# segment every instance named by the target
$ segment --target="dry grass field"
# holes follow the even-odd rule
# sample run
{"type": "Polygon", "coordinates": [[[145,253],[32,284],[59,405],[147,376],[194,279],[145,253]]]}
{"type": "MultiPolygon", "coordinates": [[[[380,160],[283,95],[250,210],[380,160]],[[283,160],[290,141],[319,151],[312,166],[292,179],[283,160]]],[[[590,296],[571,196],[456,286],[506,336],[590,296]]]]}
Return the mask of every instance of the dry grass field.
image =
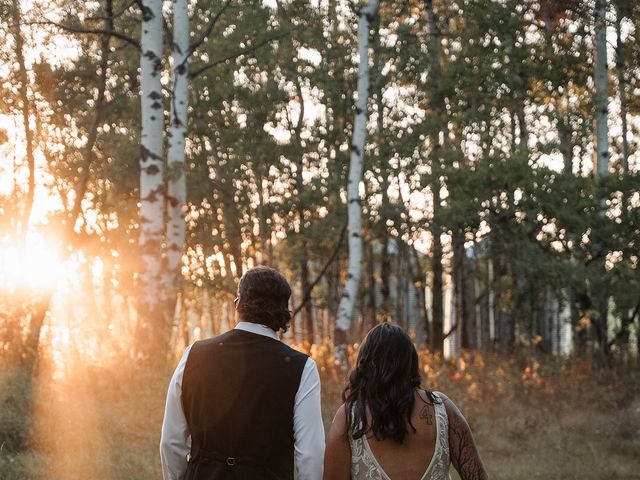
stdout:
{"type": "MultiPolygon", "coordinates": [[[[640,384],[637,364],[597,371],[579,362],[541,361],[532,356],[513,358],[467,355],[451,363],[421,352],[425,386],[445,392],[459,405],[471,424],[491,479],[640,479],[640,384]]],[[[158,444],[165,392],[171,369],[148,369],[117,358],[100,365],[69,365],[64,374],[48,369],[46,360],[32,389],[5,374],[0,377],[0,399],[5,406],[9,397],[25,398],[25,408],[4,409],[0,414],[0,433],[5,440],[0,447],[0,480],[81,480],[144,480],[160,478],[158,444]],[[26,447],[18,453],[9,448],[10,439],[24,435],[26,447]],[[25,417],[32,419],[29,427],[25,427],[25,417]]],[[[343,380],[334,368],[327,348],[317,347],[313,353],[320,367],[323,380],[323,409],[327,428],[339,403],[343,380]]]]}

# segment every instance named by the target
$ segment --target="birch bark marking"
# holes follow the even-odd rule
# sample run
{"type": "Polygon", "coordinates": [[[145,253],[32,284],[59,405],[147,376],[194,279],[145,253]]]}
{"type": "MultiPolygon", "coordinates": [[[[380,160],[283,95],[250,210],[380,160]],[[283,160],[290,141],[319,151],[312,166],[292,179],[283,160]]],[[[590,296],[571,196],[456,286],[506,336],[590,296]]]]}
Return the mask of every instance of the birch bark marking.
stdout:
{"type": "Polygon", "coordinates": [[[142,335],[139,345],[145,352],[157,348],[152,342],[155,335],[162,336],[166,331],[162,309],[164,305],[161,285],[162,261],[162,242],[164,230],[164,214],[163,155],[163,108],[161,86],[161,63],[163,32],[162,0],[141,0],[142,14],[141,53],[140,63],[141,79],[141,128],[140,181],[140,226],[139,245],[141,253],[141,265],[138,328],[138,334],[142,335]]]}
{"type": "Polygon", "coordinates": [[[362,264],[361,213],[361,202],[359,192],[359,184],[362,178],[363,160],[367,121],[367,108],[369,89],[368,42],[370,22],[377,16],[379,7],[379,0],[370,0],[368,4],[359,11],[358,37],[359,59],[357,90],[358,94],[351,146],[350,163],[347,191],[348,203],[348,226],[349,234],[348,243],[349,249],[348,276],[339,305],[336,321],[334,337],[334,343],[336,347],[336,360],[346,366],[346,354],[347,334],[351,326],[351,319],[353,314],[361,276],[362,264]]]}
{"type": "Polygon", "coordinates": [[[596,142],[597,160],[595,172],[597,180],[607,175],[608,169],[609,148],[608,145],[608,127],[607,123],[608,113],[608,74],[607,55],[606,32],[606,8],[607,4],[606,0],[596,0],[595,21],[595,47],[596,51],[594,79],[595,87],[596,142]]]}
{"type": "Polygon", "coordinates": [[[186,186],[185,155],[185,140],[187,132],[188,114],[188,94],[189,80],[187,64],[189,53],[189,27],[188,0],[173,0],[173,33],[172,54],[173,58],[172,73],[173,88],[172,92],[167,161],[168,173],[167,186],[168,190],[167,201],[167,269],[165,282],[167,290],[170,294],[169,301],[174,302],[179,277],[185,238],[186,186]]]}

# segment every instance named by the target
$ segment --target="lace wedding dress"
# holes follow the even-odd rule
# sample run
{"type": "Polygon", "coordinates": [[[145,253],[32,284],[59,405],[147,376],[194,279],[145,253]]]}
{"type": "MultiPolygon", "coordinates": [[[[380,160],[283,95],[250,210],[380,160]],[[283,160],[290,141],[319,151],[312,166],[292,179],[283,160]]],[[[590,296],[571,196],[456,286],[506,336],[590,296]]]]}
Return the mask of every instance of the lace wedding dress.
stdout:
{"type": "MultiPolygon", "coordinates": [[[[444,404],[441,399],[440,403],[434,403],[436,422],[436,443],[434,453],[429,465],[420,480],[450,480],[449,471],[450,459],[448,439],[448,419],[444,404]]],[[[379,464],[371,449],[365,434],[364,435],[358,439],[350,438],[351,452],[351,480],[391,480],[379,464]]]]}

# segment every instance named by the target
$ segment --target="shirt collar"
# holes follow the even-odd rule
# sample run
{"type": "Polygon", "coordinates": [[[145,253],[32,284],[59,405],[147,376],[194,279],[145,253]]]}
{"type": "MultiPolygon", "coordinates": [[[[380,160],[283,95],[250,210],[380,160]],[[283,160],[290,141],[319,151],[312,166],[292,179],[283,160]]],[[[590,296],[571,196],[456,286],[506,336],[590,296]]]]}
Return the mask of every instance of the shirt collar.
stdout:
{"type": "Polygon", "coordinates": [[[279,340],[278,334],[272,329],[264,325],[250,322],[238,322],[234,329],[244,330],[248,332],[265,336],[275,339],[275,340],[279,340]]]}

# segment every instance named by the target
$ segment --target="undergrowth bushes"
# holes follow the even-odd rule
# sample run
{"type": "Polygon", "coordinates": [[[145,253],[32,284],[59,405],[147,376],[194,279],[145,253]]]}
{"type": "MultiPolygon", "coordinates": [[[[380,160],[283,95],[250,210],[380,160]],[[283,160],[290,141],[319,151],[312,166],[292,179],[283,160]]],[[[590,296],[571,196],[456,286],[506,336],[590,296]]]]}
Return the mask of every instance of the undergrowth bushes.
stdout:
{"type": "MultiPolygon", "coordinates": [[[[527,479],[534,478],[633,478],[640,469],[640,382],[638,368],[631,365],[599,370],[578,361],[535,356],[526,351],[509,357],[465,352],[456,360],[446,361],[439,355],[420,349],[419,354],[424,387],[444,392],[460,407],[470,423],[491,478],[527,479]]],[[[92,363],[71,362],[61,377],[45,357],[36,377],[32,379],[21,370],[0,374],[0,479],[5,480],[70,480],[92,478],[99,480],[144,480],[160,478],[158,446],[166,389],[175,361],[166,366],[141,365],[124,354],[92,363]]],[[[323,416],[327,428],[340,403],[346,377],[335,364],[329,344],[313,346],[310,350],[319,367],[322,383],[323,416]]],[[[353,365],[357,351],[352,346],[350,356],[353,365]]]]}

